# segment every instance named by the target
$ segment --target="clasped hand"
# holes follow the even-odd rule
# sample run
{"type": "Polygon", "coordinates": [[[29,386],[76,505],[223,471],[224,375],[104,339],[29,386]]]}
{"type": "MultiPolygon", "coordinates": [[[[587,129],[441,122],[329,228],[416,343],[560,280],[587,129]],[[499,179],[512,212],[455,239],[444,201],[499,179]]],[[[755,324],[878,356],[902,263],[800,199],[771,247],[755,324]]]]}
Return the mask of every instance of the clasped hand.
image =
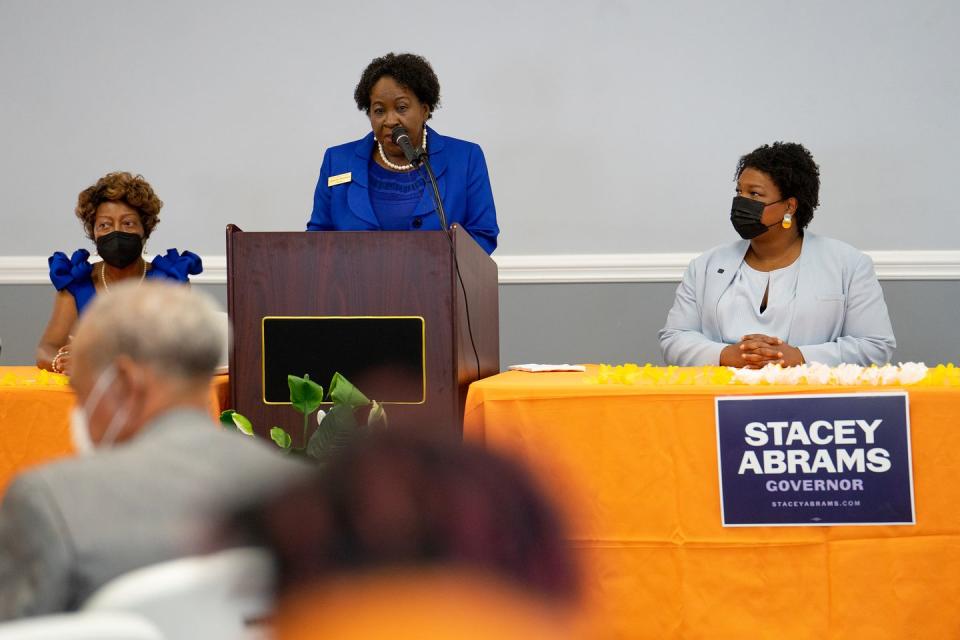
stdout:
{"type": "Polygon", "coordinates": [[[70,344],[68,343],[59,349],[51,363],[51,367],[54,372],[68,375],[70,374],[72,361],[71,362],[70,344]]]}
{"type": "Polygon", "coordinates": [[[800,350],[786,343],[781,338],[759,334],[750,334],[743,337],[739,343],[730,345],[724,348],[720,357],[720,365],[741,368],[758,369],[768,364],[779,364],[784,367],[804,364],[804,359],[800,350]]]}

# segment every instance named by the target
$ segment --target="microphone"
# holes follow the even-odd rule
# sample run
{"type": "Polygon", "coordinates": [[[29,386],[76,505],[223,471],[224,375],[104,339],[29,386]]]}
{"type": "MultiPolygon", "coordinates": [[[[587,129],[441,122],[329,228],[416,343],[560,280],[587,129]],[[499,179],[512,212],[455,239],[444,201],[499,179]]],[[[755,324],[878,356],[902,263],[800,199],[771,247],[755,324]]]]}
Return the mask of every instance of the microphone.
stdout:
{"type": "Polygon", "coordinates": [[[402,125],[398,125],[392,129],[391,136],[393,142],[400,146],[409,163],[416,165],[420,164],[421,158],[423,153],[421,149],[413,147],[408,131],[402,125]]]}
{"type": "Polygon", "coordinates": [[[444,207],[440,195],[436,178],[429,161],[428,155],[420,148],[414,148],[407,131],[402,125],[396,125],[391,132],[391,137],[394,143],[401,147],[408,161],[415,166],[422,167],[426,169],[440,221],[441,230],[447,231],[448,229],[444,207]]]}

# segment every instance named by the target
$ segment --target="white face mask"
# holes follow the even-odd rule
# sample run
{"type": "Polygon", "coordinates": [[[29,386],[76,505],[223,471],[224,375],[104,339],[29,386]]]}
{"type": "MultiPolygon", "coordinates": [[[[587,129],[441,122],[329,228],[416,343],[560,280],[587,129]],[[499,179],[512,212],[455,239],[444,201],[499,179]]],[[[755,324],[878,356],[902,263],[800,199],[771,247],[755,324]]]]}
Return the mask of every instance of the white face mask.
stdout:
{"type": "Polygon", "coordinates": [[[87,416],[83,408],[79,406],[74,406],[70,416],[70,435],[76,453],[81,456],[86,456],[95,452],[95,445],[90,435],[87,416]]]}
{"type": "Polygon", "coordinates": [[[75,406],[70,417],[70,434],[75,449],[80,456],[93,454],[97,448],[105,449],[110,447],[126,421],[130,412],[129,406],[114,414],[99,444],[94,443],[89,431],[89,416],[95,412],[107,389],[116,377],[116,371],[112,364],[100,376],[94,386],[83,407],[75,406]]]}

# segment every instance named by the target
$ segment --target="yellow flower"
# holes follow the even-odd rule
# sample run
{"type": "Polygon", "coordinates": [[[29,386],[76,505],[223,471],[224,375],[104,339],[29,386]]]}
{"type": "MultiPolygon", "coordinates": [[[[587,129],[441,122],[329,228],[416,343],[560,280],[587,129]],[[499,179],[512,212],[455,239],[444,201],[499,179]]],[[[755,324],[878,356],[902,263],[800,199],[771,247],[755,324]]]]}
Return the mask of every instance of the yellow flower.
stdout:
{"type": "MultiPolygon", "coordinates": [[[[907,374],[922,375],[923,364],[909,363],[898,366],[886,365],[882,367],[872,366],[849,371],[851,365],[835,368],[819,365],[805,369],[779,369],[768,371],[736,370],[719,366],[685,367],[670,366],[662,367],[647,363],[642,366],[635,363],[626,363],[619,365],[601,364],[596,375],[586,378],[589,384],[645,385],[652,386],[755,384],[781,384],[798,385],[815,384],[875,386],[909,384],[913,382],[907,374]]],[[[914,384],[925,386],[960,386],[960,368],[950,362],[927,369],[924,377],[914,384]]]]}
{"type": "Polygon", "coordinates": [[[11,371],[4,374],[0,381],[0,386],[15,387],[54,387],[65,386],[69,384],[69,378],[64,375],[38,369],[24,374],[18,374],[11,371]]]}

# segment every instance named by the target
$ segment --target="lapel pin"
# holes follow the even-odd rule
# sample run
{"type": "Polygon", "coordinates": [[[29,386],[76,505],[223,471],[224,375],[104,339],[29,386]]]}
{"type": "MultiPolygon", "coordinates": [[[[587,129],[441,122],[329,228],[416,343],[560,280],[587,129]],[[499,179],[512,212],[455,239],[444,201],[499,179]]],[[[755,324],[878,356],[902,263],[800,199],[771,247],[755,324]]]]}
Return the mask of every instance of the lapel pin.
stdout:
{"type": "Polygon", "coordinates": [[[722,274],[724,273],[724,269],[723,268],[719,268],[717,271],[718,274],[722,274]]]}

